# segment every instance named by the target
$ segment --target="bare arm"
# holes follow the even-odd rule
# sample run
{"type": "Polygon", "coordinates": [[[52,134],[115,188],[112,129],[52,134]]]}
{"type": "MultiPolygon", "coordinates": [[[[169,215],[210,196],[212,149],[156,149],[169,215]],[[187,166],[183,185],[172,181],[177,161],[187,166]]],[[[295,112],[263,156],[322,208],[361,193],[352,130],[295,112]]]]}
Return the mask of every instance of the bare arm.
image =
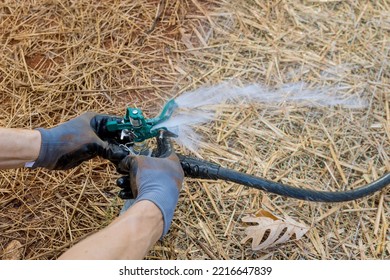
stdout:
{"type": "Polygon", "coordinates": [[[109,226],[98,232],[88,237],[71,248],[60,257],[60,259],[90,259],[88,260],[96,259],[100,260],[107,259],[140,259],[144,258],[150,249],[161,236],[163,229],[163,218],[160,210],[154,203],[147,200],[143,200],[136,203],[122,215],[112,222],[109,226]]]}
{"type": "Polygon", "coordinates": [[[21,129],[7,128],[0,128],[0,169],[7,169],[14,168],[23,167],[26,162],[30,162],[36,160],[39,154],[41,143],[41,136],[39,132],[34,130],[21,129]]]}

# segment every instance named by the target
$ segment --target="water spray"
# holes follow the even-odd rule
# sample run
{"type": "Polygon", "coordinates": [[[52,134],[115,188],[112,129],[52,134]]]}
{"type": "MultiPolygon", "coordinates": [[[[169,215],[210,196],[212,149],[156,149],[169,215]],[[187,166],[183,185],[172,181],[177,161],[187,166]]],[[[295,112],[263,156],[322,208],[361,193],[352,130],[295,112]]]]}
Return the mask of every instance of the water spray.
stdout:
{"type": "MultiPolygon", "coordinates": [[[[352,190],[336,192],[320,191],[294,187],[233,170],[225,168],[217,164],[196,158],[178,154],[183,169],[186,177],[201,179],[223,180],[232,182],[276,194],[301,200],[321,202],[341,202],[355,200],[372,194],[390,185],[390,173],[387,173],[377,180],[367,185],[352,190]]],[[[178,134],[174,132],[165,124],[169,124],[170,119],[178,105],[176,101],[173,99],[166,103],[161,112],[157,117],[150,119],[146,119],[143,114],[142,110],[135,108],[127,108],[125,117],[120,121],[107,122],[107,129],[111,132],[116,132],[121,136],[118,137],[120,144],[127,148],[130,154],[137,155],[151,155],[152,151],[147,143],[149,139],[158,137],[163,131],[165,136],[173,138],[178,138],[178,134]]],[[[123,189],[118,196],[124,199],[133,199],[129,181],[123,177],[117,180],[117,184],[123,189]]],[[[204,99],[202,102],[211,102],[204,99]]]]}

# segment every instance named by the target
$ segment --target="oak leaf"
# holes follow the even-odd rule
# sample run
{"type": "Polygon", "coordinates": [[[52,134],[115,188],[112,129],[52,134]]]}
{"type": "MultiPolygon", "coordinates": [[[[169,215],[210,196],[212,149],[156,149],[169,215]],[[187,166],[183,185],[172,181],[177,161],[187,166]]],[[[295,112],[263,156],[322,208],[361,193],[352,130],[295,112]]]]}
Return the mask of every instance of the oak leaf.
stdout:
{"type": "Polygon", "coordinates": [[[4,252],[0,252],[0,257],[2,254],[2,259],[5,260],[20,260],[22,257],[23,251],[23,247],[21,243],[17,240],[12,240],[6,247],[3,251],[4,252]]]}
{"type": "Polygon", "coordinates": [[[285,219],[277,217],[269,212],[265,210],[260,210],[254,215],[243,217],[242,220],[243,222],[252,223],[257,223],[257,225],[250,226],[245,229],[246,236],[241,242],[242,244],[247,242],[250,239],[252,239],[252,250],[261,250],[289,241],[294,235],[296,240],[300,239],[309,229],[306,225],[299,223],[295,221],[290,218],[285,219]]]}

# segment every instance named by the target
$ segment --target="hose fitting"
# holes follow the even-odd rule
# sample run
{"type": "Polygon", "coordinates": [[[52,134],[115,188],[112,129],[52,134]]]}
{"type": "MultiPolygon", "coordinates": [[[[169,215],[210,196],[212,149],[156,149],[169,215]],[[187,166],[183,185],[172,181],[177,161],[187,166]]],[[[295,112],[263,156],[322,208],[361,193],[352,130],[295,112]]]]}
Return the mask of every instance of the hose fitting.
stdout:
{"type": "Polygon", "coordinates": [[[219,179],[219,175],[220,165],[199,159],[194,158],[185,156],[178,154],[182,167],[186,177],[196,178],[201,179],[210,179],[215,180],[219,179]]]}

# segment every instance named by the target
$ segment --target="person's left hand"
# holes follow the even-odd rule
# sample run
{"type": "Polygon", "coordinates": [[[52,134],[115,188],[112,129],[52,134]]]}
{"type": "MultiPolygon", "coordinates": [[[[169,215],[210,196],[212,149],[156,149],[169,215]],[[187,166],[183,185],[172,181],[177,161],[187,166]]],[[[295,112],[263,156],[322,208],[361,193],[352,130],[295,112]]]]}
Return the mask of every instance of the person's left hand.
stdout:
{"type": "Polygon", "coordinates": [[[122,213],[133,204],[143,200],[147,200],[152,202],[160,209],[164,222],[162,236],[166,235],[170,227],[179,196],[179,193],[182,188],[184,173],[179,158],[175,152],[171,142],[164,131],[160,131],[160,135],[156,137],[157,143],[157,149],[152,157],[140,155],[130,155],[124,158],[118,165],[117,171],[128,175],[123,177],[129,185],[127,186],[130,190],[135,199],[135,202],[127,201],[122,209],[122,213]]]}
{"type": "Polygon", "coordinates": [[[41,135],[42,141],[39,156],[31,168],[41,167],[53,170],[63,170],[72,168],[77,166],[84,161],[94,158],[96,156],[100,156],[116,164],[129,154],[128,152],[117,144],[114,140],[114,134],[108,131],[106,127],[106,122],[114,120],[121,120],[116,116],[100,115],[92,112],[87,112],[69,121],[50,129],[37,128],[41,135]]]}

